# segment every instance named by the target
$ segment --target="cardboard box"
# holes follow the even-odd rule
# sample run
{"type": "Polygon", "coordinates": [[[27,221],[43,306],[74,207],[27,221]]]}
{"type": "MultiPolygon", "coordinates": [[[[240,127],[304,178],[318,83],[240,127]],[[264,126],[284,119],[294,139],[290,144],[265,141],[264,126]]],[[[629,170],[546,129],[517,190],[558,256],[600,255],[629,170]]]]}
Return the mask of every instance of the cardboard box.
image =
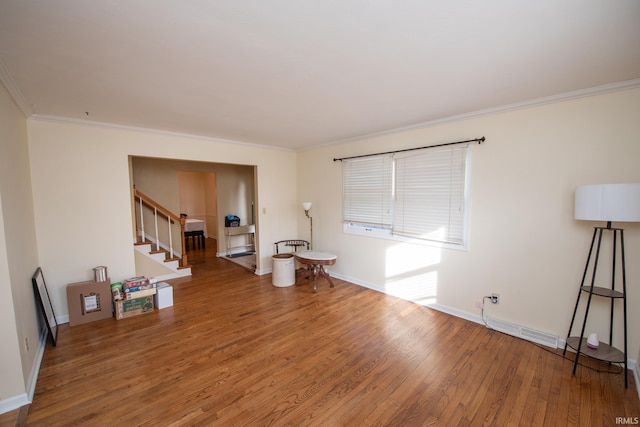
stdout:
{"type": "Polygon", "coordinates": [[[156,289],[155,287],[153,288],[131,292],[124,292],[124,299],[127,300],[135,299],[144,297],[148,296],[152,296],[156,294],[156,289]]]}
{"type": "Polygon", "coordinates": [[[74,326],[93,321],[105,319],[112,317],[112,302],[110,284],[110,280],[102,282],[91,281],[72,283],[67,285],[66,289],[69,314],[69,322],[70,326],[74,326]]]}
{"type": "Polygon", "coordinates": [[[114,302],[115,308],[115,316],[117,320],[136,316],[141,314],[153,312],[154,308],[154,296],[147,296],[145,297],[127,300],[116,301],[114,302]]]}
{"type": "Polygon", "coordinates": [[[154,300],[155,304],[158,309],[162,309],[168,307],[173,306],[173,290],[172,286],[165,282],[161,282],[157,284],[156,294],[154,300]]]}

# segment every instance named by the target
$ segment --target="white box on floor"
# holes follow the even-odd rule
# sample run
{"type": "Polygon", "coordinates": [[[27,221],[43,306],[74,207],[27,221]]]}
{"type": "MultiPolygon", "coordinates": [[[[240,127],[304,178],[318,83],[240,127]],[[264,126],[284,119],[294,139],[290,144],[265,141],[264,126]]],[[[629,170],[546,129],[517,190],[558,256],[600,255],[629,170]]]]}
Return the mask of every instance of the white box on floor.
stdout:
{"type": "Polygon", "coordinates": [[[172,286],[165,282],[161,282],[157,284],[157,291],[154,297],[154,301],[156,308],[161,309],[173,306],[173,290],[172,286]]]}

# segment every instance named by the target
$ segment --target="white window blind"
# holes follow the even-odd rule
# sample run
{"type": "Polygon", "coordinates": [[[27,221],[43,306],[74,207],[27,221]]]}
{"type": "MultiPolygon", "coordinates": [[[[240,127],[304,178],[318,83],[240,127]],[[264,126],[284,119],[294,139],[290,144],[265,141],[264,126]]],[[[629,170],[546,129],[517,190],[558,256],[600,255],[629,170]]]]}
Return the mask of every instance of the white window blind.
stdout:
{"type": "Polygon", "coordinates": [[[392,224],[392,192],[393,164],[391,154],[351,159],[343,161],[343,221],[363,226],[371,226],[379,228],[390,228],[392,224]]]}
{"type": "Polygon", "coordinates": [[[452,148],[427,150],[415,153],[399,155],[395,157],[396,183],[396,198],[394,209],[393,234],[415,238],[460,245],[464,243],[465,180],[466,162],[468,146],[457,146],[452,148]]]}
{"type": "Polygon", "coordinates": [[[343,217],[346,232],[361,234],[366,230],[378,230],[377,237],[403,240],[445,243],[457,247],[465,247],[467,165],[469,144],[412,151],[343,160],[343,217]]]}

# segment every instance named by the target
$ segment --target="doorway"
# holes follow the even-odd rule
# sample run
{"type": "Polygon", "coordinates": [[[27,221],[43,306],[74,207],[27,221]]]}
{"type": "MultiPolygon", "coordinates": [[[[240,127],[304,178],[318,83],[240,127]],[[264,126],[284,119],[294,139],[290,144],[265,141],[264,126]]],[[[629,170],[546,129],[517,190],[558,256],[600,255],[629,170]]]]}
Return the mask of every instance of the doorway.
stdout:
{"type": "MultiPolygon", "coordinates": [[[[256,175],[256,167],[251,165],[240,165],[142,157],[131,157],[132,182],[135,186],[176,214],[185,213],[191,218],[198,218],[205,221],[207,235],[210,239],[207,245],[215,245],[217,257],[226,256],[225,225],[224,220],[226,215],[232,214],[241,218],[241,224],[255,223],[255,201],[257,200],[255,179],[256,175]]],[[[257,234],[259,224],[255,224],[257,234]]],[[[261,259],[257,253],[256,259],[261,259]]]]}

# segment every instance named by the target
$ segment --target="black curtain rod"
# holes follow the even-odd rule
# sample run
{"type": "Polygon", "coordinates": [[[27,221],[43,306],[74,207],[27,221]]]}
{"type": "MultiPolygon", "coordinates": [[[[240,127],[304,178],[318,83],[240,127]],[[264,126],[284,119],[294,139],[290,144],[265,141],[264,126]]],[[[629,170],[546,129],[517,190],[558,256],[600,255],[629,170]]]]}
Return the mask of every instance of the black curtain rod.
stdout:
{"type": "Polygon", "coordinates": [[[480,144],[485,141],[485,137],[484,137],[461,141],[453,142],[421,147],[405,149],[371,154],[362,155],[340,158],[334,158],[333,161],[341,161],[349,159],[360,158],[380,155],[391,154],[410,151],[432,148],[461,144],[473,142],[477,142],[480,144]]]}

